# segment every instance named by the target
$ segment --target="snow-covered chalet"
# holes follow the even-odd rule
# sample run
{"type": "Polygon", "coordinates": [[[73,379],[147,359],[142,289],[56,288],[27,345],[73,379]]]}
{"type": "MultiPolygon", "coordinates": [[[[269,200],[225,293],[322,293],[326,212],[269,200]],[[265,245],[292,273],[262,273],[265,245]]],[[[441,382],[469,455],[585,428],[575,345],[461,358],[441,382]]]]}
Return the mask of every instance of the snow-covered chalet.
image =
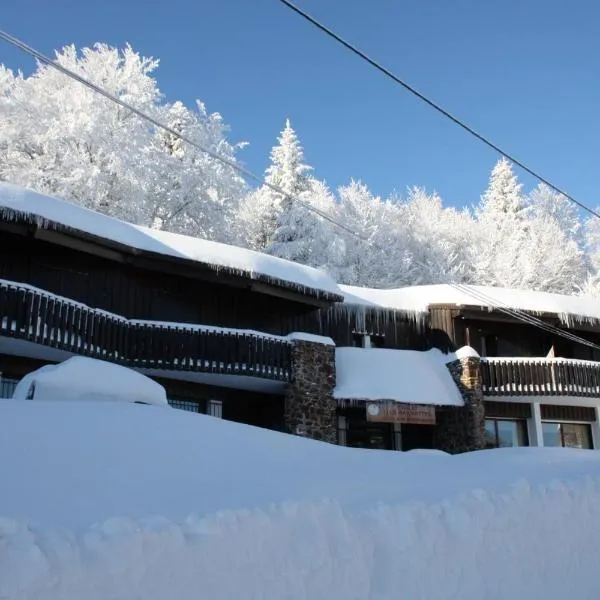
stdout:
{"type": "Polygon", "coordinates": [[[340,285],[318,270],[240,248],[129,224],[10,184],[0,183],[0,397],[9,398],[20,379],[40,366],[80,355],[112,362],[143,372],[163,385],[172,407],[354,447],[397,450],[429,448],[458,452],[490,447],[535,445],[600,448],[600,305],[590,298],[460,285],[421,286],[394,290],[374,290],[340,285]]]}

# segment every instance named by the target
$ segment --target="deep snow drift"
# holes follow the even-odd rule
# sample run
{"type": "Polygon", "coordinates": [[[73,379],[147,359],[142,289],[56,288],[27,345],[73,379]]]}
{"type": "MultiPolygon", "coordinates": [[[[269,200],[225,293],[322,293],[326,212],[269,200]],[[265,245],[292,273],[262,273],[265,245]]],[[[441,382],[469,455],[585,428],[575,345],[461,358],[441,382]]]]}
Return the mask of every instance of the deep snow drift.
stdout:
{"type": "Polygon", "coordinates": [[[179,599],[384,599],[388,598],[486,600],[505,598],[597,598],[600,524],[600,453],[557,449],[490,450],[456,457],[430,453],[399,453],[339,448],[164,407],[129,404],[9,401],[0,401],[0,598],[31,600],[179,599]]]}
{"type": "Polygon", "coordinates": [[[58,397],[63,401],[78,402],[111,402],[142,403],[151,405],[168,406],[165,388],[150,378],[134,370],[108,362],[81,356],[74,356],[58,364],[48,364],[26,375],[18,382],[12,398],[24,400],[31,397],[38,402],[58,397]]]}

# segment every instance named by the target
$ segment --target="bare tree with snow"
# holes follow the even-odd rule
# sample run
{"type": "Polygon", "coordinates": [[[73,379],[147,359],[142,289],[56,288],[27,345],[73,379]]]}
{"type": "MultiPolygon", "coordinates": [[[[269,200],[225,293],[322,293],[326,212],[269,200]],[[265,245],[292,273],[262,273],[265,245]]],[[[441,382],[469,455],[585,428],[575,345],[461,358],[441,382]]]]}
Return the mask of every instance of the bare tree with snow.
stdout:
{"type": "MultiPolygon", "coordinates": [[[[136,223],[220,239],[227,236],[226,218],[244,191],[244,183],[232,169],[207,157],[197,150],[165,135],[129,111],[116,105],[48,66],[40,64],[29,78],[0,67],[0,179],[56,195],[89,208],[136,223]]],[[[136,107],[233,160],[237,147],[225,139],[226,127],[218,114],[208,114],[200,102],[193,112],[179,103],[165,104],[153,74],[158,66],[158,60],[141,56],[128,46],[121,50],[101,43],[79,51],[72,45],[56,53],[56,61],[136,107]]]]}

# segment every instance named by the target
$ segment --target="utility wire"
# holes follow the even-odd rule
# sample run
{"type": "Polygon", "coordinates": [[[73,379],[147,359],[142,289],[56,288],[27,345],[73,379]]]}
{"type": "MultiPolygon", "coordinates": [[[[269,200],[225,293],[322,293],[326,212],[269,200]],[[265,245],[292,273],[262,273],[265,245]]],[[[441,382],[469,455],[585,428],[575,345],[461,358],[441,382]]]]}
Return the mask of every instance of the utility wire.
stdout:
{"type": "Polygon", "coordinates": [[[379,71],[442,115],[486,145],[518,166],[523,170],[595,217],[600,218],[600,213],[579,201],[552,183],[547,179],[519,160],[473,128],[393,73],[387,68],[354,45],[301,9],[289,0],[279,0],[285,5],[321,31],[379,71]]]}
{"type": "MultiPolygon", "coordinates": [[[[377,246],[370,240],[299,198],[289,194],[279,187],[269,183],[249,170],[239,165],[230,159],[212,151],[179,132],[117,97],[69,69],[52,60],[24,42],[0,29],[0,38],[15,46],[39,61],[53,68],[123,108],[130,111],[142,119],[167,132],[176,138],[194,147],[214,159],[230,167],[245,176],[269,188],[292,202],[297,202],[303,206],[339,228],[365,243],[368,247],[376,249],[383,253],[388,252],[384,248],[377,246]]],[[[519,311],[496,306],[496,300],[490,298],[493,307],[512,316],[517,319],[545,330],[589,346],[591,342],[539,320],[535,323],[533,317],[519,311]]],[[[459,284],[449,284],[453,287],[477,300],[482,301],[469,287],[461,290],[459,284]]],[[[600,346],[592,346],[600,350],[600,346]]]]}
{"type": "Polygon", "coordinates": [[[476,299],[485,306],[489,306],[507,315],[539,328],[549,333],[555,334],[568,340],[574,342],[587,346],[600,351],[600,345],[555,326],[521,310],[513,308],[497,299],[492,297],[481,290],[466,286],[462,284],[448,284],[453,288],[467,296],[476,299]]]}
{"type": "Polygon", "coordinates": [[[294,201],[315,213],[325,220],[353,235],[362,239],[364,238],[343,224],[336,221],[324,212],[311,205],[300,198],[291,196],[278,186],[272,184],[230,159],[210,150],[181,133],[128,103],[73,71],[46,56],[24,42],[4,31],[0,30],[0,38],[15,46],[36,59],[75,80],[114,103],[130,111],[142,119],[163,130],[175,137],[199,150],[215,160],[219,161],[252,180],[271,189],[285,198],[294,201]]]}

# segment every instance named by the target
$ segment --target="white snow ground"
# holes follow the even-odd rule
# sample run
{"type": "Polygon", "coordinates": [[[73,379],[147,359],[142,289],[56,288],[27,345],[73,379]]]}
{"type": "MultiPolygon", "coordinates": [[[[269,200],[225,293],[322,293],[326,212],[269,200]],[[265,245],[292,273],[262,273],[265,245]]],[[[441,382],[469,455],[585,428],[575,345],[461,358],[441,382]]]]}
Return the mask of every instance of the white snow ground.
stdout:
{"type": "Polygon", "coordinates": [[[164,407],[113,403],[44,402],[9,400],[0,403],[0,598],[25,600],[240,599],[367,599],[480,600],[573,597],[596,600],[600,595],[598,576],[600,521],[600,452],[553,449],[517,449],[480,452],[454,457],[437,453],[399,453],[339,448],[164,407]]]}

